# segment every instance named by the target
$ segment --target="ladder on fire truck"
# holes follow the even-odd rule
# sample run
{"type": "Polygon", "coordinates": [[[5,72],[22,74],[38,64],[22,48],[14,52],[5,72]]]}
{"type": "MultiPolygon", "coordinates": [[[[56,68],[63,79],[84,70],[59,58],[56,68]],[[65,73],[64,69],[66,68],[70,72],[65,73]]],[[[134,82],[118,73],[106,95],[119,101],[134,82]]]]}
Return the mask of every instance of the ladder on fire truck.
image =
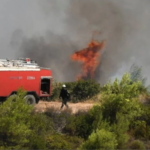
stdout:
{"type": "Polygon", "coordinates": [[[23,68],[21,67],[30,68],[40,68],[38,64],[37,65],[36,61],[34,61],[29,58],[21,58],[13,60],[5,59],[0,59],[0,68],[3,67],[18,67],[21,68],[19,67],[23,68]]]}

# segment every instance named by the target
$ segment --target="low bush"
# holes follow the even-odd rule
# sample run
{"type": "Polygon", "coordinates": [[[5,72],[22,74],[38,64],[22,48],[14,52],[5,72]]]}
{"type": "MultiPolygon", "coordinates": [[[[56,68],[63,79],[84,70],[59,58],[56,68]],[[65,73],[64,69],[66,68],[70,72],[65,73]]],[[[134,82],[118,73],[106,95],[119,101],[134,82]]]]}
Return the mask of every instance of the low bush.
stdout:
{"type": "Polygon", "coordinates": [[[52,90],[52,94],[50,98],[50,100],[53,100],[54,101],[59,99],[60,91],[61,91],[61,87],[57,87],[52,90]]]}
{"type": "Polygon", "coordinates": [[[87,139],[90,134],[98,128],[99,129],[109,129],[109,125],[110,126],[108,122],[104,120],[103,119],[102,115],[101,106],[97,105],[95,105],[87,112],[79,111],[78,113],[71,115],[68,117],[65,128],[64,127],[64,132],[68,133],[69,135],[83,137],[81,138],[87,139]]]}
{"type": "Polygon", "coordinates": [[[130,148],[133,149],[144,150],[145,148],[144,143],[143,142],[138,140],[134,140],[130,145],[130,148]]]}
{"type": "Polygon", "coordinates": [[[84,139],[77,136],[71,136],[65,135],[65,140],[69,142],[67,143],[70,143],[71,147],[72,150],[75,150],[76,149],[83,143],[84,139]]]}
{"type": "Polygon", "coordinates": [[[116,149],[117,145],[117,142],[115,134],[104,129],[100,129],[102,130],[96,130],[96,132],[93,132],[89,137],[87,141],[83,142],[83,145],[82,143],[79,149],[82,149],[80,150],[84,149],[88,150],[95,149],[116,149]]]}
{"type": "Polygon", "coordinates": [[[78,114],[71,115],[67,120],[66,125],[64,129],[64,132],[67,132],[69,135],[74,136],[78,136],[82,138],[85,138],[86,139],[89,135],[91,132],[92,128],[91,123],[93,122],[89,122],[88,114],[85,112],[78,112],[78,114]]]}
{"type": "Polygon", "coordinates": [[[26,137],[29,137],[32,131],[30,128],[30,121],[31,113],[33,109],[33,106],[26,105],[23,98],[24,97],[26,93],[22,91],[22,89],[21,88],[18,92],[17,97],[14,102],[12,98],[8,98],[4,103],[0,105],[0,143],[0,147],[4,146],[6,150],[7,149],[20,149],[27,146],[24,146],[30,142],[28,138],[26,137]]]}
{"type": "Polygon", "coordinates": [[[129,122],[127,118],[121,114],[118,113],[116,118],[116,122],[115,123],[111,125],[111,131],[113,131],[113,132],[116,136],[117,144],[118,142],[117,149],[125,149],[129,139],[129,137],[127,133],[127,132],[129,128],[129,122]]]}
{"type": "Polygon", "coordinates": [[[70,150],[71,148],[71,146],[69,142],[65,140],[63,135],[57,134],[53,134],[55,135],[50,135],[52,136],[47,137],[46,141],[46,145],[47,149],[59,150],[59,149],[63,150],[61,149],[70,150]]]}
{"type": "Polygon", "coordinates": [[[105,87],[105,91],[102,92],[102,94],[100,102],[102,104],[103,114],[104,119],[110,119],[110,122],[113,123],[116,121],[116,117],[117,113],[122,113],[122,115],[124,115],[130,120],[134,119],[133,118],[141,115],[142,111],[141,105],[137,99],[137,98],[139,95],[140,94],[139,87],[141,84],[141,82],[136,82],[132,84],[130,84],[131,80],[129,75],[127,74],[125,74],[122,78],[122,79],[120,82],[117,78],[113,83],[109,83],[104,86],[105,87]]]}
{"type": "Polygon", "coordinates": [[[73,93],[71,93],[75,96],[77,100],[82,101],[92,97],[96,95],[100,92],[100,84],[99,84],[94,80],[80,80],[78,81],[77,81],[76,85],[73,90],[73,93]]]}
{"type": "Polygon", "coordinates": [[[63,150],[62,149],[68,150],[72,149],[76,149],[80,146],[83,141],[83,139],[76,136],[70,136],[56,133],[52,135],[51,134],[48,138],[47,136],[46,143],[47,150],[48,149],[59,150],[59,149],[63,150]]]}
{"type": "Polygon", "coordinates": [[[146,138],[147,134],[147,126],[145,121],[138,120],[136,121],[132,124],[132,128],[131,132],[132,130],[132,135],[136,138],[141,139],[142,138],[146,138]]]}
{"type": "Polygon", "coordinates": [[[31,133],[29,137],[28,137],[30,142],[28,143],[28,147],[31,149],[46,149],[46,138],[49,134],[50,135],[54,133],[54,125],[52,119],[43,114],[39,113],[36,113],[32,114],[32,115],[30,119],[30,128],[32,132],[31,133]]]}
{"type": "Polygon", "coordinates": [[[51,119],[48,118],[42,114],[34,113],[33,108],[33,106],[25,104],[24,97],[26,93],[21,89],[19,89],[17,93],[17,98],[13,101],[12,98],[8,98],[0,107],[0,148],[9,149],[45,149],[46,147],[45,138],[48,134],[52,134],[53,132],[53,125],[51,119]]]}
{"type": "Polygon", "coordinates": [[[140,108],[142,108],[142,113],[139,114],[141,115],[136,117],[130,122],[130,126],[129,130],[130,134],[136,138],[140,139],[149,140],[150,138],[150,106],[148,105],[144,105],[140,108]]]}
{"type": "Polygon", "coordinates": [[[91,98],[96,95],[100,92],[100,85],[94,80],[80,80],[75,82],[59,83],[55,83],[53,89],[51,97],[51,100],[54,100],[59,99],[60,90],[61,90],[63,84],[66,84],[68,90],[71,96],[71,101],[74,102],[84,101],[88,99],[89,98],[91,98]]]}

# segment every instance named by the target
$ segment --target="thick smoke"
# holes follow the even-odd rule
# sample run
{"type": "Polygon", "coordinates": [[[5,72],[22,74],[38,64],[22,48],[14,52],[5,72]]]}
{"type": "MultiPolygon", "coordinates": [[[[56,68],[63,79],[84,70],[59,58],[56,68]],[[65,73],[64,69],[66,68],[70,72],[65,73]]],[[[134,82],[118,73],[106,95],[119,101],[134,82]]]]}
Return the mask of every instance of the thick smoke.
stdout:
{"type": "Polygon", "coordinates": [[[66,38],[65,35],[62,36],[54,34],[52,32],[48,32],[50,33],[47,33],[47,36],[41,37],[35,37],[30,39],[26,38],[23,39],[23,43],[21,45],[20,50],[23,51],[23,56],[27,57],[31,57],[32,59],[37,61],[39,65],[44,67],[51,68],[54,74],[53,75],[55,79],[59,79],[59,81],[72,81],[76,76],[76,70],[78,70],[79,66],[70,61],[70,57],[72,54],[73,53],[69,50],[71,49],[74,50],[77,48],[69,38],[66,38]]]}
{"type": "MultiPolygon", "coordinates": [[[[116,45],[111,48],[110,56],[113,52],[113,48],[117,48],[117,41],[122,38],[123,24],[122,15],[119,10],[114,4],[109,1],[98,0],[92,1],[94,0],[83,0],[82,2],[79,0],[74,1],[68,1],[66,6],[65,13],[66,15],[63,20],[65,24],[64,31],[62,35],[58,35],[54,33],[50,33],[49,36],[45,36],[44,38],[38,38],[34,37],[31,39],[23,40],[23,44],[21,46],[21,51],[23,51],[25,56],[29,56],[37,60],[41,65],[48,66],[50,65],[54,71],[54,76],[61,80],[74,80],[76,75],[80,72],[80,69],[75,69],[73,64],[70,59],[71,54],[76,50],[82,49],[86,47],[92,36],[92,32],[96,30],[101,32],[101,35],[95,38],[101,40],[105,38],[107,41],[107,43],[113,43],[116,45]]],[[[56,19],[58,13],[59,15],[58,8],[58,3],[51,3],[51,1],[47,1],[43,7],[44,12],[47,17],[51,12],[56,13],[56,19]],[[52,5],[54,7],[49,7],[52,5]]],[[[98,69],[95,76],[98,81],[100,78],[104,80],[104,77],[99,68],[98,69]]],[[[107,57],[110,63],[112,58],[107,57]]],[[[115,52],[119,53],[118,48],[115,52]]],[[[110,76],[105,76],[106,79],[110,76]]],[[[118,65],[116,63],[115,69],[118,65]]]]}
{"type": "MultiPolygon", "coordinates": [[[[130,66],[134,63],[143,67],[144,74],[147,76],[149,72],[149,62],[150,32],[149,28],[150,24],[149,16],[150,10],[149,11],[150,1],[148,0],[83,0],[65,0],[61,1],[57,0],[41,0],[31,2],[27,0],[24,6],[29,12],[21,11],[19,15],[25,18],[22,21],[23,26],[19,26],[13,27],[14,33],[12,34],[11,45],[13,49],[18,49],[17,56],[26,57],[30,57],[36,60],[42,66],[52,68],[54,78],[60,81],[69,81],[74,80],[76,75],[80,72],[80,68],[78,64],[71,62],[70,57],[73,52],[84,48],[90,40],[93,30],[101,31],[101,35],[94,37],[98,40],[106,39],[106,46],[103,51],[100,64],[96,72],[96,79],[102,83],[104,83],[111,77],[122,75],[123,72],[128,70],[130,66]],[[26,12],[29,15],[25,15],[26,12]]],[[[17,0],[14,0],[13,3],[17,3],[17,0]]],[[[20,1],[21,6],[23,5],[20,1]]]]}

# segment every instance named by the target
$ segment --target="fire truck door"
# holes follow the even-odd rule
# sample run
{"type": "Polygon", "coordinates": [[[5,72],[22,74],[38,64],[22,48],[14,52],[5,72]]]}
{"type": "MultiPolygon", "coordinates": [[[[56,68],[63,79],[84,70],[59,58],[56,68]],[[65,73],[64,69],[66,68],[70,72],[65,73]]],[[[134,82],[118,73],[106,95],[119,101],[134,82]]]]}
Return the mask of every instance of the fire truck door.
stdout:
{"type": "Polygon", "coordinates": [[[50,87],[51,83],[51,77],[49,76],[42,76],[41,79],[41,89],[40,89],[42,93],[42,94],[46,94],[47,95],[48,94],[49,96],[50,92],[50,89],[51,85],[50,87]]]}

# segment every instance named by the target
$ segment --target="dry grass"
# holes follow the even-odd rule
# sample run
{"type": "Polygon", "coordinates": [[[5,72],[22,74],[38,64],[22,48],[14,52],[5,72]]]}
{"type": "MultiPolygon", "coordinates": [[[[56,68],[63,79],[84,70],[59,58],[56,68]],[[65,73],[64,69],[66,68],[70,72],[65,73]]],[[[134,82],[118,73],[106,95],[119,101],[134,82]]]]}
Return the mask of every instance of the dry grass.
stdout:
{"type": "Polygon", "coordinates": [[[77,113],[79,111],[88,111],[92,106],[93,108],[94,104],[98,104],[99,102],[100,97],[101,99],[101,94],[99,94],[97,95],[92,98],[86,100],[86,101],[75,103],[68,102],[68,104],[69,108],[67,109],[65,105],[64,107],[61,111],[60,109],[61,105],[62,104],[60,100],[53,101],[49,102],[45,101],[39,101],[38,105],[37,103],[34,109],[35,112],[42,112],[49,111],[51,108],[51,112],[55,112],[53,113],[67,111],[71,113],[77,113]]]}
{"type": "MultiPolygon", "coordinates": [[[[51,109],[51,112],[55,112],[53,113],[60,112],[61,110],[60,111],[61,103],[62,102],[48,102],[40,101],[35,107],[35,109],[34,107],[35,112],[44,112],[50,109],[51,109]]],[[[64,108],[62,110],[63,111],[67,111],[71,113],[76,113],[81,110],[86,111],[88,111],[95,103],[90,102],[70,103],[69,101],[68,106],[69,106],[68,110],[64,105],[64,108]]]]}

